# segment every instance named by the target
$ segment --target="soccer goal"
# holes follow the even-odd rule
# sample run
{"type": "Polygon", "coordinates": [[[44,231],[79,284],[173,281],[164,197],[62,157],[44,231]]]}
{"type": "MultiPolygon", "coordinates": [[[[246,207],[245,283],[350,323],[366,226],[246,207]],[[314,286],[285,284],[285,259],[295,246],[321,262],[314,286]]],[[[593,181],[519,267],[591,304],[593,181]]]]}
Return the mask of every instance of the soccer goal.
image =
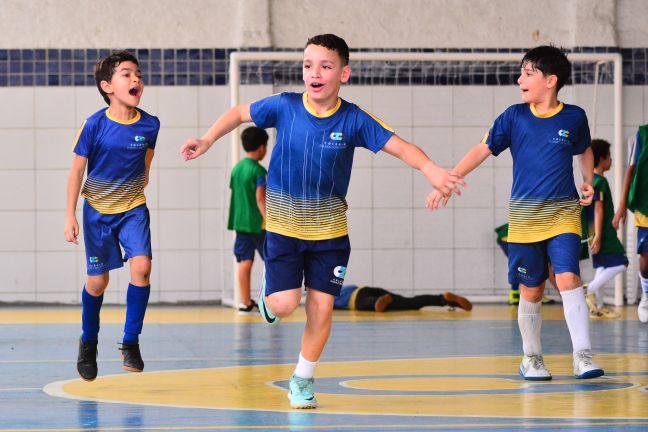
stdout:
{"type": "MultiPolygon", "coordinates": [[[[358,278],[349,283],[386,287],[409,295],[433,291],[452,291],[482,301],[502,301],[508,290],[503,259],[495,243],[493,229],[506,215],[506,197],[510,189],[510,178],[497,178],[510,169],[506,161],[490,162],[482,177],[471,174],[468,180],[469,187],[487,192],[467,204],[468,196],[459,198],[450,215],[438,216],[439,222],[429,223],[422,205],[425,194],[418,178],[381,157],[365,158],[355,155],[360,169],[354,171],[351,182],[362,186],[350,190],[350,213],[354,208],[354,200],[360,201],[360,210],[349,216],[353,252],[347,275],[358,278]],[[379,194],[382,188],[392,190],[391,198],[384,198],[379,194]],[[395,221],[392,229],[381,229],[385,222],[395,221]],[[483,223],[471,223],[469,218],[483,218],[483,223]],[[366,186],[365,177],[374,183],[366,186]],[[354,237],[359,239],[357,248],[354,237]]],[[[418,52],[351,52],[352,81],[342,89],[342,97],[365,108],[396,128],[398,134],[420,146],[425,139],[443,142],[446,136],[452,143],[432,149],[430,156],[435,160],[441,155],[441,164],[448,167],[457,162],[456,157],[478,142],[498,114],[510,104],[519,102],[519,95],[513,85],[523,53],[500,53],[418,52]],[[471,112],[461,112],[467,105],[466,86],[472,103],[487,106],[476,115],[489,119],[472,125],[471,112]],[[420,118],[427,102],[437,105],[440,115],[428,120],[420,118]],[[395,90],[403,87],[409,96],[408,102],[398,106],[400,97],[395,90]],[[459,141],[468,131],[472,141],[460,145],[459,141]],[[465,77],[480,76],[479,81],[465,82],[465,77]],[[505,88],[506,96],[501,96],[500,89],[505,88]],[[431,89],[433,97],[425,99],[431,89]],[[350,98],[345,91],[354,93],[350,98]]],[[[622,126],[622,56],[618,53],[573,53],[568,56],[573,65],[572,84],[561,90],[560,99],[580,106],[587,111],[591,129],[612,143],[614,164],[610,178],[617,202],[622,188],[626,149],[622,126]]],[[[255,52],[232,52],[229,67],[230,100],[232,107],[240,103],[240,91],[253,70],[269,78],[275,92],[300,86],[302,52],[255,52]]],[[[237,305],[239,297],[235,269],[232,282],[224,282],[223,304],[237,305]]],[[[231,164],[235,164],[240,158],[239,132],[231,133],[231,164]]],[[[623,305],[623,279],[621,275],[615,280],[614,305],[623,305]]],[[[634,230],[628,230],[627,247],[634,248],[634,230]]],[[[628,269],[629,280],[635,281],[636,261],[628,269]]],[[[592,264],[583,262],[582,269],[592,264]]]]}

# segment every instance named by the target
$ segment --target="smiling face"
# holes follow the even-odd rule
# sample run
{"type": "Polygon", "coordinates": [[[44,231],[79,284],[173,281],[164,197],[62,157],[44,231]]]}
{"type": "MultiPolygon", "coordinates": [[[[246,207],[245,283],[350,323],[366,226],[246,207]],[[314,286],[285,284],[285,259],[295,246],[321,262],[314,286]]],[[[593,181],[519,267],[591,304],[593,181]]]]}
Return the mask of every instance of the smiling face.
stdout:
{"type": "Polygon", "coordinates": [[[343,65],[339,54],[335,51],[319,45],[311,44],[304,49],[303,68],[303,79],[306,86],[309,104],[320,113],[328,110],[332,108],[336,105],[341,84],[347,82],[350,76],[350,66],[343,65]]]}
{"type": "Polygon", "coordinates": [[[103,80],[101,83],[101,89],[109,96],[111,109],[119,107],[126,108],[135,108],[140,102],[144,88],[144,84],[139,67],[134,63],[130,61],[123,61],[116,66],[110,82],[103,80]]]}
{"type": "Polygon", "coordinates": [[[539,104],[548,100],[557,95],[556,87],[557,77],[554,75],[545,76],[543,72],[535,67],[532,63],[527,62],[522,66],[520,76],[518,82],[521,91],[522,100],[526,103],[539,104]]]}

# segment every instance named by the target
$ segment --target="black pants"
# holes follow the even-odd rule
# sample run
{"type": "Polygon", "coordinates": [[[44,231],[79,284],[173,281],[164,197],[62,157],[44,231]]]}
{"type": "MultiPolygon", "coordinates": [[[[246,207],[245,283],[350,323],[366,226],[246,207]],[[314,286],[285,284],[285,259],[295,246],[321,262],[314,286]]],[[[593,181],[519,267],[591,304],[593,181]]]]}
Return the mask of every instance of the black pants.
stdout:
{"type": "Polygon", "coordinates": [[[386,294],[390,294],[394,301],[388,306],[386,310],[417,310],[427,306],[445,306],[447,303],[442,295],[420,295],[412,297],[407,297],[392,293],[382,288],[374,287],[363,287],[357,293],[355,301],[355,309],[362,311],[375,311],[375,303],[378,298],[386,294]]]}

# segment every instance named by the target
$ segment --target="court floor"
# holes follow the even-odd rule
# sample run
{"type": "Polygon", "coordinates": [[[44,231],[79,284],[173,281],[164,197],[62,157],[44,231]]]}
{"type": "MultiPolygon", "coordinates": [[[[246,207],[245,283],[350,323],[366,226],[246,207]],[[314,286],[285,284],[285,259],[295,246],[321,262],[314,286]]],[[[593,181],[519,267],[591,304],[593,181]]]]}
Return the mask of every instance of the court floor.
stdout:
{"type": "Polygon", "coordinates": [[[591,330],[596,359],[607,372],[603,378],[578,381],[571,376],[571,344],[560,305],[543,306],[543,342],[546,363],[555,378],[549,382],[526,383],[517,374],[521,348],[515,307],[477,304],[472,312],[442,308],[380,314],[336,310],[331,338],[316,371],[316,392],[321,408],[308,411],[290,410],[286,396],[287,383],[296,362],[304,319],[303,309],[277,326],[265,326],[257,316],[239,316],[231,309],[219,307],[150,307],[140,344],[147,369],[141,374],[122,372],[118,349],[123,319],[123,307],[103,307],[99,349],[99,378],[90,384],[79,379],[75,369],[77,342],[80,331],[80,307],[0,307],[0,431],[226,431],[233,430],[292,431],[547,430],[601,430],[648,431],[648,325],[638,323],[635,307],[622,308],[622,320],[591,322],[591,330]]]}

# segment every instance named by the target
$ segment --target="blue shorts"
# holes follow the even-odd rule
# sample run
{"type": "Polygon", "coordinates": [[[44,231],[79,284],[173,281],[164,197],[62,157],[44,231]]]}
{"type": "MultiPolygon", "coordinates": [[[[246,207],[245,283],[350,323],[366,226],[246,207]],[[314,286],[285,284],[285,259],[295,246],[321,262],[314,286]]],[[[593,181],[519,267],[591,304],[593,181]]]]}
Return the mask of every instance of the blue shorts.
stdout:
{"type": "Polygon", "coordinates": [[[637,254],[648,253],[648,227],[637,227],[637,254]]]}
{"type": "Polygon", "coordinates": [[[350,244],[348,236],[325,240],[303,240],[267,231],[264,247],[266,296],[276,292],[298,288],[303,284],[307,287],[336,296],[340,294],[350,254],[350,244]]]}
{"type": "Polygon", "coordinates": [[[625,254],[594,254],[592,257],[593,268],[597,268],[602,267],[606,268],[615,267],[622,265],[627,266],[629,262],[625,254]]]}
{"type": "Polygon", "coordinates": [[[580,246],[580,236],[572,233],[558,235],[540,242],[528,243],[509,243],[509,284],[520,283],[528,287],[538,287],[548,278],[548,263],[552,264],[555,274],[570,272],[580,276],[579,262],[580,246]]]}
{"type": "Polygon", "coordinates": [[[246,260],[254,260],[255,251],[256,249],[263,260],[263,247],[265,239],[265,229],[262,232],[257,234],[241,232],[236,232],[236,236],[234,244],[234,252],[237,262],[240,262],[246,260]]]}
{"type": "Polygon", "coordinates": [[[150,218],[149,211],[145,204],[123,213],[113,214],[102,214],[97,211],[84,200],[83,217],[84,243],[85,243],[87,271],[87,275],[101,275],[114,269],[123,267],[123,263],[135,256],[147,256],[152,257],[150,227],[150,218]],[[126,251],[123,255],[120,246],[126,251]]]}

